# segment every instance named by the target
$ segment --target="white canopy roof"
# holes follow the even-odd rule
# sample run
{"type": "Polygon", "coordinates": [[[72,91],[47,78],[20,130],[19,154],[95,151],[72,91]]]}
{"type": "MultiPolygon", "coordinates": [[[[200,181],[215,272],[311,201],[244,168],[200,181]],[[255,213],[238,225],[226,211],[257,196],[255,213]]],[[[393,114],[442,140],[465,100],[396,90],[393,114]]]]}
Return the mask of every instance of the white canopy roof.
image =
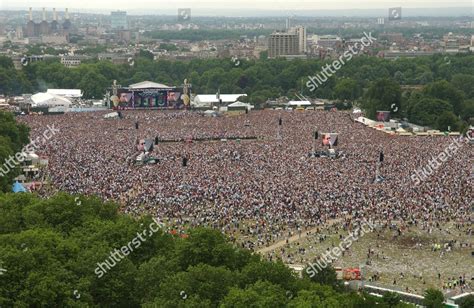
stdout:
{"type": "Polygon", "coordinates": [[[71,101],[69,99],[56,95],[48,93],[41,92],[31,96],[32,105],[33,107],[44,106],[52,107],[61,106],[65,106],[69,107],[71,105],[71,101]]]}
{"type": "MultiPolygon", "coordinates": [[[[194,104],[197,105],[207,105],[213,103],[218,103],[219,101],[216,94],[207,94],[203,95],[197,95],[194,99],[194,104]]],[[[220,94],[220,99],[221,99],[223,103],[235,103],[238,99],[239,97],[244,96],[248,96],[245,94],[220,94]]]]}
{"type": "Polygon", "coordinates": [[[228,105],[228,107],[243,107],[250,108],[254,107],[252,105],[248,103],[245,103],[238,101],[234,103],[228,105]]]}
{"type": "Polygon", "coordinates": [[[137,83],[136,83],[129,86],[129,89],[136,89],[153,88],[171,88],[171,87],[166,85],[150,81],[145,81],[137,83]]]}
{"type": "Polygon", "coordinates": [[[46,93],[56,95],[67,97],[75,98],[79,98],[82,97],[82,94],[80,89],[48,89],[46,93]]]}
{"type": "Polygon", "coordinates": [[[309,106],[312,104],[308,101],[306,100],[304,101],[290,101],[288,102],[288,106],[309,106]]]}

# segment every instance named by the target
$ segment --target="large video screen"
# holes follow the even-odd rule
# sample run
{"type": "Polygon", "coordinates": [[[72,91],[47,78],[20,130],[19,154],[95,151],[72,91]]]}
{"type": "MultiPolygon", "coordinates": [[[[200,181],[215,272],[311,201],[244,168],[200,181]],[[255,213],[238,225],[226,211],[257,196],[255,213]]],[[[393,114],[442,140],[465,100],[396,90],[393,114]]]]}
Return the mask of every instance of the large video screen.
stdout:
{"type": "Polygon", "coordinates": [[[336,133],[322,133],[322,145],[325,146],[337,146],[338,144],[338,134],[336,133]]]}
{"type": "Polygon", "coordinates": [[[126,89],[119,89],[117,92],[117,99],[113,103],[114,108],[168,108],[166,107],[178,108],[182,105],[181,92],[157,89],[147,89],[135,91],[131,91],[126,89]]]}
{"type": "Polygon", "coordinates": [[[380,122],[388,122],[390,119],[390,112],[388,111],[377,111],[376,114],[376,120],[380,122]]]}

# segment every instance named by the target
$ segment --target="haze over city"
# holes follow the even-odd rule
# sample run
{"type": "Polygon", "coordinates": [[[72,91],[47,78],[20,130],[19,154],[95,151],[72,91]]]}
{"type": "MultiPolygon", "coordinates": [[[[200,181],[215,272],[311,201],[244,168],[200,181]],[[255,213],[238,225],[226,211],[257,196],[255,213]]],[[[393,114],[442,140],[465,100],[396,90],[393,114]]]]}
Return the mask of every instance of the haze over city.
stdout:
{"type": "Polygon", "coordinates": [[[102,12],[115,9],[127,10],[132,14],[159,14],[174,15],[178,8],[191,8],[195,16],[212,16],[216,15],[235,16],[282,16],[295,14],[305,16],[350,16],[354,15],[361,16],[374,16],[390,7],[404,7],[406,16],[433,16],[450,14],[461,15],[472,15],[472,1],[467,0],[445,1],[431,1],[425,0],[411,1],[407,0],[397,1],[364,0],[360,1],[354,0],[340,1],[319,1],[305,0],[301,1],[291,0],[271,0],[253,1],[249,0],[237,1],[232,0],[214,1],[202,1],[198,0],[192,1],[153,1],[141,0],[132,2],[123,0],[113,1],[99,1],[87,0],[78,2],[62,1],[29,1],[25,0],[11,1],[2,0],[0,4],[0,9],[26,9],[30,7],[38,8],[42,7],[53,8],[67,7],[82,12],[102,12]],[[450,10],[441,10],[446,8],[450,10]]]}

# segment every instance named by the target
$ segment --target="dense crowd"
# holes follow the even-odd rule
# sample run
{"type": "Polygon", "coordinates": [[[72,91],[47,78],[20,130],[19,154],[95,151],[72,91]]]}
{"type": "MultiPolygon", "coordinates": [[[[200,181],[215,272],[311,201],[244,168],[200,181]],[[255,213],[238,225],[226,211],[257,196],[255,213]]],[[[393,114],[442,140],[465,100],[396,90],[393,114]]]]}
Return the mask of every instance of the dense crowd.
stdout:
{"type": "Polygon", "coordinates": [[[363,219],[386,222],[395,221],[429,230],[441,222],[454,220],[460,223],[469,223],[472,203],[472,147],[463,140],[459,150],[430,176],[418,185],[414,185],[411,175],[452,143],[452,137],[419,137],[391,136],[353,121],[350,113],[341,112],[264,110],[238,116],[209,117],[193,112],[123,111],[123,119],[103,119],[104,113],[72,113],[55,116],[26,116],[22,118],[32,129],[32,135],[41,134],[48,124],[54,124],[61,131],[38,152],[48,157],[49,165],[42,175],[50,179],[55,189],[77,194],[97,195],[106,200],[114,200],[120,203],[124,212],[136,215],[147,213],[167,219],[176,226],[205,225],[220,229],[250,248],[264,247],[291,234],[317,227],[332,219],[351,217],[355,221],[363,219]],[[160,160],[156,165],[136,165],[135,160],[137,153],[137,140],[156,137],[160,140],[183,140],[216,138],[229,140],[202,142],[165,142],[155,146],[152,155],[160,160]],[[320,140],[314,140],[314,131],[339,134],[337,150],[344,154],[338,159],[308,157],[311,151],[324,149],[320,140]],[[382,150],[385,156],[377,171],[385,180],[375,183],[376,166],[382,150]],[[182,166],[182,157],[188,157],[187,167],[182,166]],[[248,137],[258,137],[253,140],[242,140],[248,137]]]}

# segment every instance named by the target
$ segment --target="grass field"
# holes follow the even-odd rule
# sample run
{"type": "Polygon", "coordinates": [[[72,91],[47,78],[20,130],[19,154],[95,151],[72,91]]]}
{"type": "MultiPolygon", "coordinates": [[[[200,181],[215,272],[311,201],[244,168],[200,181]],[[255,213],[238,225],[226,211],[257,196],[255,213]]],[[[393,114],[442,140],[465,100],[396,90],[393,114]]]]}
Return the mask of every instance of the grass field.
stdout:
{"type": "MultiPolygon", "coordinates": [[[[441,289],[444,283],[450,279],[465,275],[467,280],[474,286],[474,281],[470,281],[474,274],[474,257],[470,255],[473,250],[473,236],[466,233],[468,226],[464,226],[461,230],[457,230],[452,222],[434,230],[430,233],[417,227],[411,227],[398,236],[396,231],[378,228],[374,231],[366,234],[355,241],[345,253],[334,261],[333,266],[348,267],[362,267],[366,282],[373,274],[378,273],[380,277],[376,284],[382,286],[403,290],[418,294],[422,294],[424,290],[430,287],[441,289]],[[432,252],[432,244],[444,244],[451,240],[457,240],[452,251],[441,253],[444,249],[432,252]],[[366,264],[369,248],[373,251],[370,264],[366,264]],[[460,243],[468,244],[470,246],[461,248],[460,243]],[[403,273],[404,277],[402,279],[399,273],[403,273]],[[442,275],[438,280],[438,273],[442,275]]],[[[341,229],[337,224],[317,234],[312,234],[276,249],[265,255],[275,258],[282,258],[285,263],[306,266],[327,249],[339,245],[341,236],[343,239],[348,235],[347,231],[341,229]],[[325,235],[326,239],[320,243],[319,236],[325,235]],[[300,250],[304,248],[304,253],[300,250]]]]}

